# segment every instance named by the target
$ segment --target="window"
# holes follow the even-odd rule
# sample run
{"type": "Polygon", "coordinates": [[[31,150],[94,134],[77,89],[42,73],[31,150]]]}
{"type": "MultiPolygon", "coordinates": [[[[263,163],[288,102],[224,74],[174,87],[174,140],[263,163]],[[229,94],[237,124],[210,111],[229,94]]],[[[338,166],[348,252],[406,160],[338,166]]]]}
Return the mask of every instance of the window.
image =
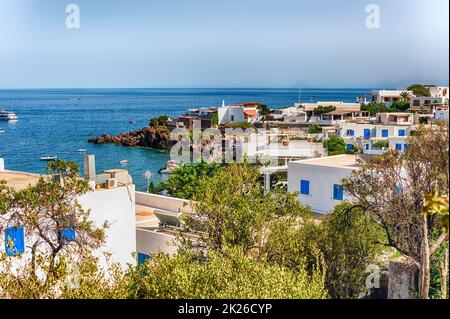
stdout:
{"type": "Polygon", "coordinates": [[[369,144],[365,144],[365,149],[368,150],[369,150],[370,146],[369,144]]]}
{"type": "Polygon", "coordinates": [[[301,180],[300,183],[300,194],[305,195],[310,195],[310,182],[307,180],[301,180]]]}
{"type": "Polygon", "coordinates": [[[404,144],[404,150],[405,150],[409,149],[409,145],[408,144],[404,144]]]}
{"type": "Polygon", "coordinates": [[[144,262],[150,258],[150,256],[146,254],[142,253],[138,253],[138,265],[140,265],[144,263],[144,262]]]}
{"type": "Polygon", "coordinates": [[[72,223],[72,225],[64,227],[62,227],[61,232],[61,236],[64,241],[68,242],[76,240],[76,236],[75,227],[72,223]]]}
{"type": "Polygon", "coordinates": [[[24,230],[23,226],[18,226],[20,227],[14,227],[6,228],[5,231],[5,246],[6,254],[9,256],[15,256],[21,254],[25,252],[24,237],[24,230]]]}
{"type": "Polygon", "coordinates": [[[387,138],[388,136],[388,130],[382,130],[382,136],[383,138],[387,138]]]}
{"type": "Polygon", "coordinates": [[[233,122],[234,122],[234,115],[231,115],[230,117],[230,121],[233,122]]]}
{"type": "Polygon", "coordinates": [[[353,144],[347,144],[346,148],[348,149],[346,150],[353,150],[354,146],[353,144]]]}
{"type": "Polygon", "coordinates": [[[334,184],[333,187],[333,199],[336,200],[343,200],[343,186],[338,184],[334,184]]]}
{"type": "Polygon", "coordinates": [[[405,136],[405,130],[399,130],[398,133],[399,136],[405,136]]]}
{"type": "Polygon", "coordinates": [[[403,187],[401,185],[397,185],[396,188],[396,194],[402,194],[403,192],[403,187]]]}
{"type": "Polygon", "coordinates": [[[354,130],[349,129],[348,131],[347,129],[347,136],[354,136],[354,130]]]}
{"type": "Polygon", "coordinates": [[[420,106],[420,101],[418,100],[414,100],[413,102],[413,106],[420,106]]]}
{"type": "Polygon", "coordinates": [[[370,129],[364,129],[364,138],[366,139],[370,139],[371,133],[370,134],[370,129]]]}
{"type": "Polygon", "coordinates": [[[401,151],[402,149],[402,144],[396,144],[395,148],[397,151],[401,151]]]}

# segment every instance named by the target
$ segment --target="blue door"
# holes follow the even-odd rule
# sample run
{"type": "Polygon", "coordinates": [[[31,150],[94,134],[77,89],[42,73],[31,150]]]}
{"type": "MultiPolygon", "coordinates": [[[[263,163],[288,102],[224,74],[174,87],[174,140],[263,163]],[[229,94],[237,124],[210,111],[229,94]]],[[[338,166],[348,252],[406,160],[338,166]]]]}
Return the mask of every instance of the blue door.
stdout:
{"type": "Polygon", "coordinates": [[[371,133],[370,134],[370,129],[364,129],[364,139],[370,139],[371,133]]]}
{"type": "Polygon", "coordinates": [[[388,135],[388,130],[382,130],[382,137],[385,138],[386,137],[387,139],[388,135]]]}
{"type": "Polygon", "coordinates": [[[15,256],[21,254],[25,252],[24,235],[24,230],[23,226],[18,226],[20,227],[10,227],[5,229],[5,250],[7,255],[10,256],[15,256]]]}
{"type": "Polygon", "coordinates": [[[397,151],[401,151],[402,149],[402,144],[396,144],[396,149],[397,151]]]}
{"type": "Polygon", "coordinates": [[[308,180],[301,180],[300,185],[300,194],[305,195],[309,195],[310,193],[310,184],[308,180]]]}
{"type": "Polygon", "coordinates": [[[333,199],[336,200],[343,200],[343,186],[338,184],[334,184],[333,187],[333,199]]]}
{"type": "Polygon", "coordinates": [[[399,136],[405,136],[405,130],[399,130],[398,133],[399,136]]]}

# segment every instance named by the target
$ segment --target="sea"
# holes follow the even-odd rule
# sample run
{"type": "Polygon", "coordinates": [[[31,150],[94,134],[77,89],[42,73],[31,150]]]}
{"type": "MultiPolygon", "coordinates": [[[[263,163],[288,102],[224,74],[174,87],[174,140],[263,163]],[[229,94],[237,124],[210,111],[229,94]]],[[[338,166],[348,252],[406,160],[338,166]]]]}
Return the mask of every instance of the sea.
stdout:
{"type": "Polygon", "coordinates": [[[113,168],[123,168],[129,170],[138,190],[145,191],[149,181],[145,174],[146,170],[152,172],[151,179],[156,184],[164,178],[158,171],[164,166],[169,158],[169,151],[106,144],[98,145],[88,143],[88,139],[105,133],[113,135],[138,129],[148,124],[150,118],[164,114],[174,116],[180,115],[190,108],[220,106],[224,100],[226,104],[254,101],[266,104],[272,108],[288,107],[297,102],[336,101],[354,102],[357,96],[370,95],[371,89],[298,89],[291,89],[42,89],[0,90],[0,108],[15,112],[19,119],[15,122],[0,121],[0,127],[6,131],[0,134],[0,157],[4,159],[6,169],[36,173],[44,173],[48,163],[38,160],[43,156],[56,156],[61,159],[78,161],[82,173],[83,166],[83,156],[87,154],[95,155],[97,172],[113,168]],[[128,160],[128,165],[119,165],[120,160],[128,160]],[[86,153],[79,153],[78,149],[86,149],[86,153]]]}

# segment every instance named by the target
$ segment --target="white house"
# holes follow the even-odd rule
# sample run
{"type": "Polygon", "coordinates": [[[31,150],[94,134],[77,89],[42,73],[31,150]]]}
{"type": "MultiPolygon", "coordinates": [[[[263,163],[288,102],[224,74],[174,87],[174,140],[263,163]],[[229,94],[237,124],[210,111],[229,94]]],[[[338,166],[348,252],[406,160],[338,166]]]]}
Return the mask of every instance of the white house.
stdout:
{"type": "Polygon", "coordinates": [[[352,172],[359,169],[361,166],[356,155],[339,155],[335,156],[325,157],[288,162],[288,192],[299,192],[299,201],[306,205],[311,207],[312,211],[319,214],[327,214],[331,212],[333,208],[344,200],[349,199],[345,194],[342,184],[342,180],[350,176],[352,172]]]}
{"type": "Polygon", "coordinates": [[[217,109],[218,113],[218,118],[219,124],[249,122],[251,123],[257,121],[261,113],[260,110],[260,104],[255,102],[247,103],[241,103],[236,105],[232,105],[226,106],[224,101],[221,107],[217,109]]]}
{"type": "MultiPolygon", "coordinates": [[[[373,90],[372,93],[372,102],[378,103],[382,103],[389,107],[392,106],[393,102],[401,101],[405,98],[402,97],[402,93],[405,92],[404,90],[388,90],[382,89],[384,90],[373,90]]],[[[405,91],[408,92],[409,96],[413,96],[413,92],[412,91],[405,91]]]]}
{"type": "MultiPolygon", "coordinates": [[[[111,261],[119,263],[125,267],[127,263],[135,264],[136,262],[132,254],[136,251],[135,220],[135,187],[127,171],[123,170],[110,170],[98,175],[95,172],[95,162],[93,156],[85,158],[85,178],[89,180],[92,190],[78,198],[80,205],[86,210],[90,210],[90,219],[100,228],[106,221],[110,226],[105,232],[106,238],[106,242],[102,248],[96,252],[100,258],[101,262],[104,263],[103,252],[111,253],[111,261]]],[[[3,165],[0,165],[0,180],[5,180],[8,186],[18,189],[22,189],[34,184],[39,180],[40,175],[13,171],[5,171],[3,165]]],[[[16,233],[17,237],[13,240],[20,242],[22,246],[19,251],[25,255],[29,254],[29,247],[30,243],[26,243],[26,239],[23,233],[16,233]]],[[[6,230],[0,230],[0,247],[5,250],[6,230]]],[[[76,230],[70,235],[76,237],[76,230]]]]}
{"type": "Polygon", "coordinates": [[[339,136],[343,138],[347,145],[347,149],[352,149],[356,146],[363,150],[363,153],[369,155],[380,155],[386,153],[390,149],[395,149],[402,152],[408,147],[407,140],[413,128],[413,125],[383,125],[372,123],[359,123],[345,122],[340,124],[338,131],[339,136]]]}
{"type": "MultiPolygon", "coordinates": [[[[449,121],[449,111],[448,109],[446,110],[436,110],[434,114],[434,119],[437,120],[444,120],[449,121]]],[[[1,166],[1,161],[0,163],[0,168],[1,166]]]]}

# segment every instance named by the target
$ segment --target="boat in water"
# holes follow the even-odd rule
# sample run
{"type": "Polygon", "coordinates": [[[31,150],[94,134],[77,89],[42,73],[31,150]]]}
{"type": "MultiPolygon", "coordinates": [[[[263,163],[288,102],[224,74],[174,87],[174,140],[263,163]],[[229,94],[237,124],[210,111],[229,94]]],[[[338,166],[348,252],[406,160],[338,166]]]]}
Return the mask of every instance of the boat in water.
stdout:
{"type": "Polygon", "coordinates": [[[77,152],[82,153],[84,153],[88,150],[84,149],[78,149],[77,152]]]}
{"type": "Polygon", "coordinates": [[[120,165],[124,165],[128,164],[128,160],[127,160],[123,159],[125,160],[120,160],[119,163],[120,165]]]}
{"type": "Polygon", "coordinates": [[[56,156],[43,156],[38,160],[43,161],[47,161],[47,162],[51,161],[55,161],[58,157],[56,156]]]}
{"type": "Polygon", "coordinates": [[[0,133],[5,133],[6,131],[2,128],[0,128],[0,133]]]}
{"type": "Polygon", "coordinates": [[[167,163],[166,167],[159,170],[159,173],[162,174],[173,174],[178,167],[176,161],[172,160],[168,160],[167,163]]]}
{"type": "Polygon", "coordinates": [[[18,120],[18,118],[15,113],[9,111],[1,110],[0,111],[0,122],[1,120],[6,121],[14,121],[18,120]]]}

